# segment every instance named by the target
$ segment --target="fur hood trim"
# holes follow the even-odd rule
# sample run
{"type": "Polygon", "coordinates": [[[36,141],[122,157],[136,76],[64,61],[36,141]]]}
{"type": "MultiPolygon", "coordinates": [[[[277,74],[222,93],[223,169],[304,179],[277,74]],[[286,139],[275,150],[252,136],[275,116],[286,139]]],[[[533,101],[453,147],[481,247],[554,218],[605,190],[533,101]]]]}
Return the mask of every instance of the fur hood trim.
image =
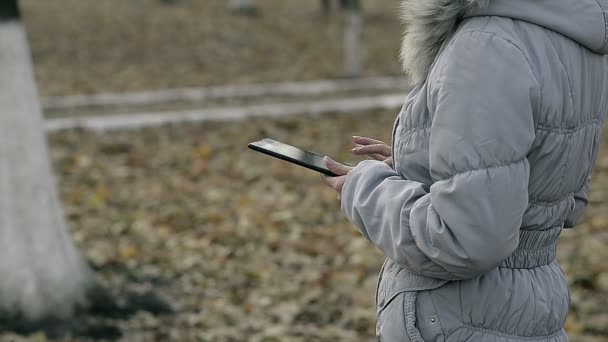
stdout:
{"type": "Polygon", "coordinates": [[[425,80],[432,64],[444,40],[454,32],[459,21],[465,13],[474,8],[486,6],[490,0],[403,0],[401,4],[401,18],[405,28],[400,55],[403,69],[408,76],[416,83],[425,80]]]}

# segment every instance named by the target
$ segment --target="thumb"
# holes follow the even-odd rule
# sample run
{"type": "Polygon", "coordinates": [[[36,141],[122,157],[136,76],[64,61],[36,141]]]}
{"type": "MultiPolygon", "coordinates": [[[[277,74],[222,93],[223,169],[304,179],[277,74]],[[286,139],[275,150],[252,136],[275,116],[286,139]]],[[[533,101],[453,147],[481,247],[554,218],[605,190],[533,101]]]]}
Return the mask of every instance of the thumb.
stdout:
{"type": "Polygon", "coordinates": [[[339,176],[347,174],[351,169],[351,167],[342,164],[335,161],[327,156],[325,156],[324,159],[326,165],[330,171],[339,176]]]}

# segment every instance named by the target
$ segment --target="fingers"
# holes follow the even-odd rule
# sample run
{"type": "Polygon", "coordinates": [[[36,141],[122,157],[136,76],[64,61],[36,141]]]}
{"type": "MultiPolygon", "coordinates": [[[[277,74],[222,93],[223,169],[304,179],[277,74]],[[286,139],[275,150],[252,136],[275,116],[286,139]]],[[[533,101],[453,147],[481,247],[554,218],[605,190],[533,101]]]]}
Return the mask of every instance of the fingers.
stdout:
{"type": "Polygon", "coordinates": [[[322,179],[325,184],[337,190],[338,190],[339,182],[339,177],[332,177],[325,175],[321,174],[322,179]]]}
{"type": "Polygon", "coordinates": [[[380,160],[371,155],[376,155],[383,156],[382,160],[383,160],[391,156],[392,151],[390,146],[382,144],[371,144],[373,145],[360,146],[356,147],[351,150],[355,155],[370,155],[375,159],[380,160]]]}
{"type": "Polygon", "coordinates": [[[386,159],[386,157],[378,154],[370,154],[369,156],[373,159],[379,161],[385,161],[386,159]]]}
{"type": "Polygon", "coordinates": [[[329,186],[333,188],[335,188],[335,177],[330,177],[322,174],[320,175],[324,183],[329,186]]]}
{"type": "Polygon", "coordinates": [[[393,168],[394,166],[393,161],[393,157],[390,157],[385,160],[384,159],[384,163],[386,163],[389,167],[393,168]]]}
{"type": "Polygon", "coordinates": [[[353,168],[337,162],[326,156],[325,155],[324,160],[326,165],[329,170],[335,174],[339,176],[346,175],[353,168]]]}
{"type": "Polygon", "coordinates": [[[340,199],[341,201],[341,193],[343,185],[345,180],[345,176],[333,177],[331,177],[321,174],[321,178],[322,178],[324,183],[337,191],[338,195],[337,197],[339,201],[340,199]]]}
{"type": "Polygon", "coordinates": [[[381,144],[385,144],[385,143],[379,140],[374,139],[366,137],[357,136],[353,136],[353,141],[358,144],[363,145],[381,144]]]}

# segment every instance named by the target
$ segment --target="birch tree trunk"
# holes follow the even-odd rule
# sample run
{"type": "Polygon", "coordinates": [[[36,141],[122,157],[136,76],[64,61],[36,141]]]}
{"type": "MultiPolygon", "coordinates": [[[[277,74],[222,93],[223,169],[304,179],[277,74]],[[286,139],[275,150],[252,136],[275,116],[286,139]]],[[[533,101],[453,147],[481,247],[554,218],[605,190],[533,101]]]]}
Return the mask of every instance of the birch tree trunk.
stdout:
{"type": "Polygon", "coordinates": [[[2,0],[0,4],[0,319],[8,320],[40,321],[46,319],[65,319],[70,317],[78,307],[86,305],[86,293],[93,284],[93,273],[84,262],[72,242],[66,227],[50,162],[43,127],[43,121],[24,26],[19,14],[17,0],[2,0]]]}

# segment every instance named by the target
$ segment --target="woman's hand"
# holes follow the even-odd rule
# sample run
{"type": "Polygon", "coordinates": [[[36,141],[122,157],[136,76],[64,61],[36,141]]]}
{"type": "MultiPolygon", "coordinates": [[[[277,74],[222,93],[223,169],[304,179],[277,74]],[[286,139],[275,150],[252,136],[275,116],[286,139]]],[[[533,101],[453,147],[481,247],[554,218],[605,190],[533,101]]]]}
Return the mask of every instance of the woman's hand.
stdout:
{"type": "Polygon", "coordinates": [[[341,197],[342,188],[346,179],[347,174],[354,168],[337,162],[326,156],[323,158],[328,169],[338,176],[334,177],[330,177],[325,175],[321,175],[325,183],[329,186],[335,189],[338,193],[338,198],[340,201],[341,197]]]}
{"type": "MultiPolygon", "coordinates": [[[[391,147],[379,140],[365,137],[353,136],[353,140],[356,146],[350,151],[356,155],[367,155],[378,161],[382,161],[392,168],[393,166],[393,159],[391,155],[392,151],[391,147]]],[[[347,175],[353,168],[349,166],[339,163],[326,156],[323,158],[328,169],[338,176],[332,177],[322,175],[324,182],[329,186],[335,189],[338,193],[338,199],[340,199],[343,186],[347,175]]]]}
{"type": "Polygon", "coordinates": [[[357,136],[353,136],[353,142],[355,143],[356,147],[351,150],[352,153],[356,155],[367,155],[376,160],[383,161],[392,168],[393,166],[392,150],[390,146],[381,141],[375,139],[364,137],[357,136]]]}

